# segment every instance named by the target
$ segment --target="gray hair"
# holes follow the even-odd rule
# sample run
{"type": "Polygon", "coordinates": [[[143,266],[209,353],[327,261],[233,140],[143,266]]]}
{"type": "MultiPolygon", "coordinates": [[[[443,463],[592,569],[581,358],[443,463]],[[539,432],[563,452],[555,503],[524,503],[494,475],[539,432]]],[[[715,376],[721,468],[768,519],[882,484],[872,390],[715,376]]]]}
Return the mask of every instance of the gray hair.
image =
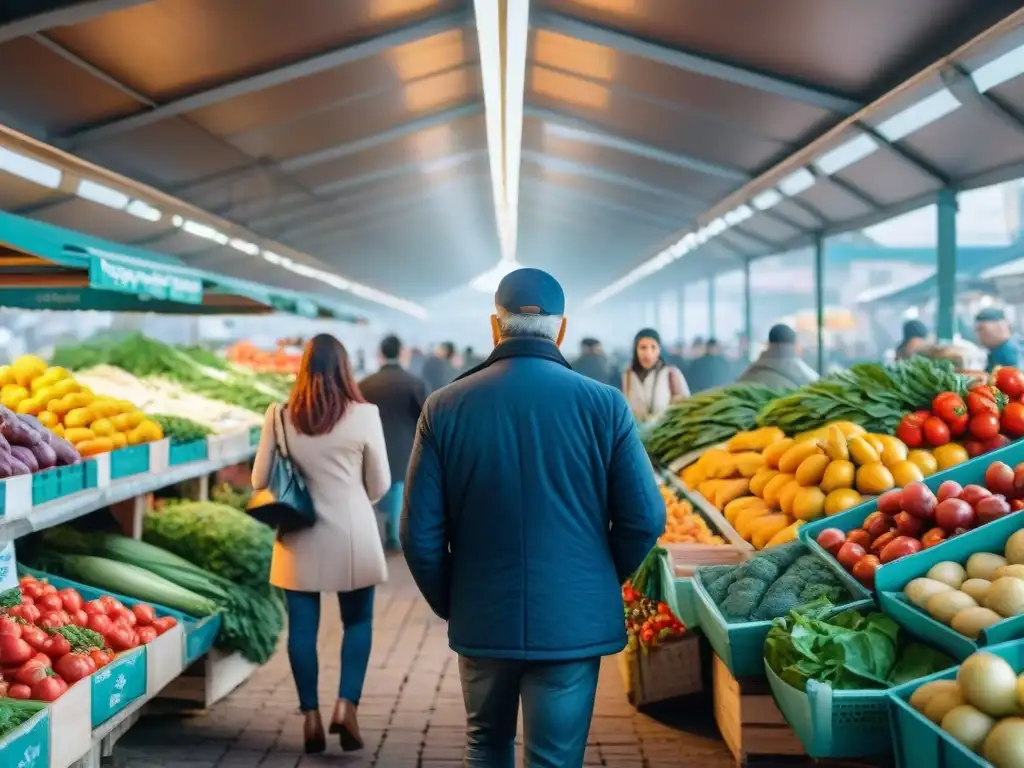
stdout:
{"type": "Polygon", "coordinates": [[[556,342],[561,326],[562,316],[551,315],[513,314],[502,308],[496,308],[496,314],[501,338],[515,338],[519,337],[540,338],[556,342]]]}

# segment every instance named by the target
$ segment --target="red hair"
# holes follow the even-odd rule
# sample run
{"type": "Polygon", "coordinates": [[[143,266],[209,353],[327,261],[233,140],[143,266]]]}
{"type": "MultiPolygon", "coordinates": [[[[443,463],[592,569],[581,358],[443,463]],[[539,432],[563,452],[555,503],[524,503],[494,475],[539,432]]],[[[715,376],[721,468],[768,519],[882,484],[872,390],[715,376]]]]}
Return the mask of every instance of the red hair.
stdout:
{"type": "Polygon", "coordinates": [[[364,399],[355,380],[346,349],[338,339],[329,334],[318,334],[308,342],[303,353],[299,371],[288,402],[288,408],[293,425],[298,432],[305,435],[322,435],[330,432],[341,419],[351,403],[365,403],[364,399]]]}

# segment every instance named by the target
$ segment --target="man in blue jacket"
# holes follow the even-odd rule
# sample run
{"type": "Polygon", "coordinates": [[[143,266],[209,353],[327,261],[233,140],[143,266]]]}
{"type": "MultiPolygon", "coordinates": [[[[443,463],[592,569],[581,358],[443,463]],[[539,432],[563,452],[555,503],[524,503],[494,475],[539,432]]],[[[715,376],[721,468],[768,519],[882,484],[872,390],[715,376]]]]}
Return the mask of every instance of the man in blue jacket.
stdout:
{"type": "Polygon", "coordinates": [[[482,768],[513,768],[518,709],[522,703],[527,765],[533,768],[574,768],[582,765],[596,691],[601,657],[619,652],[626,643],[620,586],[640,564],[664,529],[666,511],[627,403],[619,391],[573,372],[557,348],[565,333],[563,290],[551,275],[536,269],[520,269],[503,278],[495,296],[496,314],[490,318],[496,347],[487,360],[428,398],[421,415],[406,484],[401,534],[404,553],[416,583],[433,610],[449,623],[449,642],[459,659],[468,723],[467,765],[482,768]]]}

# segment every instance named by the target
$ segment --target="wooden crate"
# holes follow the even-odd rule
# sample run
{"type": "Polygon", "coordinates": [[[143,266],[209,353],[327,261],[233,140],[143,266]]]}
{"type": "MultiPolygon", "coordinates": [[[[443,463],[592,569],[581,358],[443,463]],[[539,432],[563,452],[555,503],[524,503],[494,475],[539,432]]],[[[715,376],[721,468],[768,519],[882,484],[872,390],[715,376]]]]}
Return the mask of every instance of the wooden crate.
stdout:
{"type": "Polygon", "coordinates": [[[713,684],[715,719],[722,736],[739,766],[751,758],[803,756],[805,752],[800,740],[789,726],[773,700],[766,680],[762,678],[737,680],[721,660],[715,655],[713,666],[713,684]]]}
{"type": "Polygon", "coordinates": [[[682,639],[670,641],[661,646],[645,651],[628,647],[619,654],[620,669],[629,702],[638,707],[673,698],[699,693],[702,689],[701,648],[699,635],[687,634],[682,639]]]}

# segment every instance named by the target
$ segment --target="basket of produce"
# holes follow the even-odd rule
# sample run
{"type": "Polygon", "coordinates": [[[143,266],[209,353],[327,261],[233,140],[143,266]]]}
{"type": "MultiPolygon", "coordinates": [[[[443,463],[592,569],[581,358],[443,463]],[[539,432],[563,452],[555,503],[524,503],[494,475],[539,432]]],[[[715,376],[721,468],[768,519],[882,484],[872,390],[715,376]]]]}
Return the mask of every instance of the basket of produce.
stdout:
{"type": "Polygon", "coordinates": [[[735,384],[729,386],[692,396],[672,405],[648,434],[645,441],[648,451],[655,460],[664,466],[672,466],[677,459],[693,452],[723,442],[739,432],[753,429],[758,414],[764,406],[782,395],[784,391],[756,384],[735,384]]]}
{"type": "Polygon", "coordinates": [[[919,766],[943,766],[949,768],[1017,768],[1024,764],[1024,718],[1019,717],[1024,704],[1024,643],[1017,641],[997,645],[971,655],[960,666],[903,685],[889,692],[895,763],[900,768],[919,766]]]}
{"type": "Polygon", "coordinates": [[[835,573],[798,540],[756,554],[743,564],[736,566],[711,566],[699,568],[693,579],[700,627],[717,655],[736,678],[764,675],[763,655],[764,642],[773,620],[785,616],[792,610],[824,596],[837,606],[849,603],[852,598],[835,573]]]}
{"type": "Polygon", "coordinates": [[[802,742],[808,755],[815,758],[849,758],[888,754],[891,747],[888,689],[954,666],[954,660],[902,631],[890,618],[873,610],[872,601],[864,600],[840,609],[821,599],[776,621],[768,633],[764,647],[765,674],[779,709],[802,742]]]}
{"type": "Polygon", "coordinates": [[[940,545],[960,534],[999,519],[1024,506],[1024,471],[1021,472],[1021,493],[1015,490],[1013,465],[1024,459],[1024,443],[1012,443],[986,457],[953,467],[900,489],[889,490],[874,500],[841,514],[807,525],[800,533],[801,538],[841,574],[852,591],[862,596],[871,595],[878,573],[894,561],[940,545]]]}
{"type": "Polygon", "coordinates": [[[1018,512],[954,538],[914,557],[897,561],[878,572],[877,585],[882,608],[899,623],[916,634],[929,637],[940,647],[958,659],[963,659],[980,648],[1024,637],[1024,530],[1024,512],[1018,512]]]}
{"type": "Polygon", "coordinates": [[[737,563],[745,560],[750,549],[749,545],[741,539],[718,511],[691,503],[682,490],[675,490],[671,476],[660,488],[666,507],[666,529],[657,543],[669,552],[677,576],[689,576],[697,566],[712,564],[737,563]]]}
{"type": "Polygon", "coordinates": [[[0,765],[8,766],[37,765],[45,767],[50,765],[50,721],[49,712],[44,702],[0,698],[0,765]]]}

